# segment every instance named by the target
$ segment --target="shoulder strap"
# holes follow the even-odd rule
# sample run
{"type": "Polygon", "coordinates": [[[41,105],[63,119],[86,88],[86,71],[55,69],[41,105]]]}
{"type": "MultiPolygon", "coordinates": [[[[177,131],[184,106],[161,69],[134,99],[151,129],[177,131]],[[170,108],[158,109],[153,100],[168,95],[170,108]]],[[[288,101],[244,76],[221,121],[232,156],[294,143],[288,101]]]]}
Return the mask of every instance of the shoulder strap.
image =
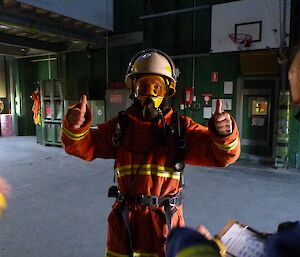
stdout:
{"type": "Polygon", "coordinates": [[[182,116],[178,113],[180,112],[175,112],[172,114],[171,121],[171,125],[174,130],[174,136],[176,137],[177,141],[177,146],[178,150],[182,149],[183,151],[186,147],[186,143],[185,130],[184,122],[182,116]]]}
{"type": "Polygon", "coordinates": [[[116,126],[115,131],[112,137],[112,142],[115,147],[118,147],[120,144],[125,133],[128,122],[128,116],[126,112],[124,111],[122,111],[118,113],[116,126]]]}
{"type": "Polygon", "coordinates": [[[182,116],[178,113],[180,112],[175,112],[172,114],[171,123],[172,128],[173,126],[174,131],[174,135],[177,141],[177,146],[176,157],[175,166],[174,168],[179,171],[182,172],[185,166],[184,160],[186,147],[186,142],[185,131],[184,122],[182,116]]]}

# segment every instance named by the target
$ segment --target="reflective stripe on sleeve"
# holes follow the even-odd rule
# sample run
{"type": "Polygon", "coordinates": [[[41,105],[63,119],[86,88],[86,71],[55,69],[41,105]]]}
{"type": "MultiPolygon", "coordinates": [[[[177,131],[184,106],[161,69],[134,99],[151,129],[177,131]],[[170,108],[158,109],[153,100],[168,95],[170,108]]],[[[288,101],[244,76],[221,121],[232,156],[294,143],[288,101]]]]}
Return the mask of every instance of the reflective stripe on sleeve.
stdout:
{"type": "Polygon", "coordinates": [[[176,253],[176,257],[193,257],[197,256],[206,257],[220,257],[218,251],[211,246],[207,245],[200,245],[196,246],[193,246],[186,248],[182,250],[177,254],[176,253]]]}
{"type": "Polygon", "coordinates": [[[221,150],[226,151],[230,151],[236,148],[238,144],[239,139],[237,137],[233,142],[227,145],[220,144],[216,142],[214,142],[217,147],[221,150]]]}
{"type": "Polygon", "coordinates": [[[170,178],[178,180],[180,180],[180,172],[177,171],[171,168],[167,168],[167,167],[149,164],[144,164],[146,165],[143,165],[139,168],[140,165],[129,165],[118,167],[115,168],[115,172],[117,177],[119,178],[125,176],[132,175],[136,174],[138,168],[139,170],[140,168],[139,175],[146,175],[150,176],[154,175],[156,176],[170,178]]]}
{"type": "MultiPolygon", "coordinates": [[[[130,256],[137,257],[158,257],[158,254],[154,253],[145,253],[133,252],[133,255],[130,256]]],[[[116,253],[108,250],[106,250],[106,252],[105,257],[129,257],[130,255],[116,253]]]]}
{"type": "Polygon", "coordinates": [[[108,250],[106,250],[105,257],[129,257],[129,255],[116,253],[108,250]]]}
{"type": "Polygon", "coordinates": [[[88,129],[82,133],[74,133],[68,130],[67,128],[63,127],[62,126],[62,131],[64,134],[65,135],[70,139],[74,141],[78,141],[82,139],[86,136],[89,131],[89,129],[88,129]]]}

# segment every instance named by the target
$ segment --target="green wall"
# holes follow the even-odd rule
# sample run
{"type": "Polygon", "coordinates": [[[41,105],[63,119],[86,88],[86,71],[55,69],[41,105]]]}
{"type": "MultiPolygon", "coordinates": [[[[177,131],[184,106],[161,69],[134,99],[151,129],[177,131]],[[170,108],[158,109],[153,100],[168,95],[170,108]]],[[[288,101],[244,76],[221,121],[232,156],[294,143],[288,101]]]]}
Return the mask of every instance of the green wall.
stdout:
{"type": "Polygon", "coordinates": [[[27,59],[13,60],[14,73],[13,75],[16,87],[16,114],[18,125],[18,134],[22,136],[25,135],[35,135],[36,133],[35,125],[33,121],[33,117],[32,108],[33,102],[30,97],[32,92],[35,90],[41,80],[52,78],[57,78],[57,65],[56,60],[50,60],[52,61],[44,60],[49,57],[42,57],[40,58],[31,58],[27,59]]]}
{"type": "MultiPolygon", "coordinates": [[[[123,83],[127,66],[133,55],[144,48],[157,48],[172,56],[175,63],[181,72],[178,79],[176,96],[170,99],[170,104],[177,110],[184,99],[184,88],[193,86],[193,73],[195,93],[197,98],[196,103],[201,106],[199,110],[187,108],[180,112],[205,125],[207,121],[203,117],[203,107],[206,106],[201,95],[207,93],[212,94],[214,98],[232,98],[232,115],[236,116],[236,81],[241,75],[238,54],[232,53],[210,55],[210,28],[211,12],[210,8],[205,8],[192,12],[181,13],[148,19],[140,19],[141,16],[164,12],[197,6],[229,2],[224,0],[171,0],[167,1],[151,0],[142,1],[130,0],[126,1],[116,0],[114,14],[115,31],[109,33],[109,36],[136,31],[143,31],[144,39],[143,43],[109,48],[110,49],[91,49],[87,51],[73,52],[63,54],[65,61],[62,76],[65,82],[64,87],[65,99],[79,99],[80,95],[87,94],[89,99],[105,100],[105,89],[110,88],[112,83],[118,82],[123,83]],[[224,95],[224,81],[233,81],[234,91],[232,95],[224,95]],[[219,76],[218,82],[211,82],[211,75],[212,71],[217,71],[219,76]]],[[[18,60],[18,83],[17,87],[21,105],[20,121],[20,134],[34,134],[31,107],[33,102],[28,98],[35,87],[34,82],[49,78],[49,62],[43,62],[33,63],[29,60],[18,60]]],[[[300,152],[300,126],[298,121],[291,119],[290,126],[290,157],[291,167],[296,165],[296,153],[300,152]]],[[[51,77],[56,79],[57,71],[56,62],[51,62],[51,77]]],[[[207,106],[212,106],[210,101],[207,106]]]]}
{"type": "Polygon", "coordinates": [[[292,105],[290,118],[289,123],[290,121],[289,137],[289,162],[291,167],[296,167],[300,169],[300,121],[298,120],[294,117],[300,110],[300,108],[292,105]]]}
{"type": "MultiPolygon", "coordinates": [[[[195,58],[194,79],[195,83],[194,88],[194,94],[196,97],[196,103],[200,104],[200,110],[193,110],[193,108],[186,108],[185,110],[181,110],[181,113],[189,116],[198,122],[204,124],[208,121],[203,118],[203,107],[208,107],[212,105],[212,101],[209,101],[208,105],[206,105],[201,94],[212,94],[212,98],[217,98],[232,99],[232,109],[231,113],[235,116],[236,96],[236,79],[240,74],[238,56],[236,55],[214,55],[212,56],[199,57],[195,58]],[[233,95],[224,95],[224,81],[232,81],[234,86],[233,95]],[[211,73],[218,71],[218,82],[211,82],[211,73]]],[[[183,102],[184,96],[184,88],[192,86],[193,76],[193,62],[192,58],[185,58],[187,59],[175,60],[176,66],[180,69],[180,74],[177,85],[177,92],[175,102],[173,102],[175,108],[179,109],[179,105],[183,102]]]]}

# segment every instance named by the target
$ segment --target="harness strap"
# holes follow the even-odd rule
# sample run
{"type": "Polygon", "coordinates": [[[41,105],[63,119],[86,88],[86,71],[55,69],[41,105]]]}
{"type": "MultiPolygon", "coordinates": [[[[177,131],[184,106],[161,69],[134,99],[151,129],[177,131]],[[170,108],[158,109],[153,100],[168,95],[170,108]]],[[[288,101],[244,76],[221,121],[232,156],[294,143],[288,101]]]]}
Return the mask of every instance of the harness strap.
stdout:
{"type": "Polygon", "coordinates": [[[129,217],[128,208],[125,201],[123,201],[121,207],[121,211],[122,217],[128,233],[128,237],[130,250],[130,257],[134,256],[133,255],[133,251],[132,235],[130,227],[129,217]]]}
{"type": "Polygon", "coordinates": [[[119,192],[118,193],[116,197],[116,201],[121,202],[122,204],[121,210],[124,221],[130,237],[130,243],[132,248],[131,236],[129,224],[128,211],[127,207],[126,202],[132,202],[136,203],[140,205],[157,207],[162,206],[164,207],[164,211],[166,222],[168,226],[168,230],[170,231],[172,227],[171,224],[173,215],[177,212],[176,206],[182,205],[181,204],[183,203],[184,195],[182,191],[180,191],[174,196],[167,197],[149,196],[146,195],[132,196],[131,197],[125,196],[119,192]]]}
{"type": "Polygon", "coordinates": [[[175,169],[180,172],[180,184],[183,189],[185,187],[184,176],[183,171],[185,167],[185,161],[184,163],[185,158],[186,144],[185,130],[184,126],[184,122],[181,117],[181,116],[178,111],[172,114],[171,121],[174,131],[174,135],[177,141],[177,145],[176,154],[175,158],[176,162],[174,166],[175,169]]]}
{"type": "Polygon", "coordinates": [[[118,193],[115,199],[119,202],[127,201],[129,202],[133,202],[141,205],[148,206],[157,206],[155,207],[163,206],[167,203],[171,204],[170,205],[170,206],[181,205],[183,202],[184,196],[182,191],[180,191],[174,196],[167,197],[149,196],[145,195],[131,196],[126,196],[119,192],[118,193]]]}
{"type": "Polygon", "coordinates": [[[169,202],[166,202],[165,206],[164,204],[164,211],[166,223],[168,227],[168,231],[170,232],[172,228],[172,218],[175,213],[177,209],[174,209],[174,213],[172,210],[171,206],[169,202]]]}

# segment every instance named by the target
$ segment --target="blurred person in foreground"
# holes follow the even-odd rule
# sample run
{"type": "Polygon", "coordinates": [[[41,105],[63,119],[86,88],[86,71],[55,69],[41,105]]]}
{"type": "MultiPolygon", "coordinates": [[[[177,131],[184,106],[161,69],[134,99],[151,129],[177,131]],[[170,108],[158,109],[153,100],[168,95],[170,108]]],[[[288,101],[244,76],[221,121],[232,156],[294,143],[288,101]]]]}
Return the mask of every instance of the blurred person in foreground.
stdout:
{"type": "MultiPolygon", "coordinates": [[[[227,256],[226,247],[220,239],[212,236],[205,226],[201,225],[195,229],[187,228],[176,228],[172,229],[167,239],[167,257],[223,257],[227,256]]],[[[272,233],[261,233],[264,237],[264,255],[253,253],[253,256],[246,255],[252,257],[300,257],[300,224],[298,220],[294,222],[286,222],[279,224],[276,232],[272,233]]],[[[241,257],[240,255],[235,257],[241,257]]]]}
{"type": "Polygon", "coordinates": [[[11,191],[11,187],[9,183],[7,182],[5,178],[1,177],[0,178],[0,218],[3,214],[3,213],[7,207],[7,200],[9,196],[11,191]]]}

